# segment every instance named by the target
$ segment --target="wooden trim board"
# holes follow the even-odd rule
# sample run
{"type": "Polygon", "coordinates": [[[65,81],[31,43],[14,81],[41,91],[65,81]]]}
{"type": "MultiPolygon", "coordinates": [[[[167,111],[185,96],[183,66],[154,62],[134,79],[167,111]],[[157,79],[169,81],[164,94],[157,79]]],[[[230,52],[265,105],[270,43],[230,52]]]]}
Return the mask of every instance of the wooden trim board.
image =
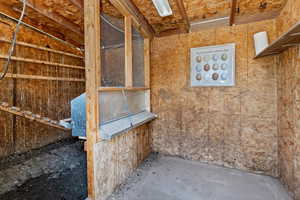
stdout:
{"type": "MultiPolygon", "coordinates": [[[[71,65],[59,63],[55,63],[41,60],[30,59],[26,58],[12,56],[11,59],[13,61],[25,62],[29,63],[40,64],[44,65],[60,67],[76,69],[84,70],[85,68],[81,66],[71,65]]],[[[8,56],[4,55],[0,55],[0,59],[8,59],[8,56]]]]}
{"type": "Polygon", "coordinates": [[[86,0],[84,3],[84,12],[85,42],[85,56],[86,72],[85,70],[86,78],[86,122],[87,144],[87,168],[88,190],[88,197],[90,200],[94,200],[98,197],[95,197],[95,187],[101,187],[99,186],[95,186],[95,154],[94,149],[95,145],[99,139],[100,134],[99,127],[100,122],[100,118],[99,111],[100,113],[99,96],[98,87],[101,86],[101,52],[100,41],[101,37],[100,30],[100,0],[86,0]]]}

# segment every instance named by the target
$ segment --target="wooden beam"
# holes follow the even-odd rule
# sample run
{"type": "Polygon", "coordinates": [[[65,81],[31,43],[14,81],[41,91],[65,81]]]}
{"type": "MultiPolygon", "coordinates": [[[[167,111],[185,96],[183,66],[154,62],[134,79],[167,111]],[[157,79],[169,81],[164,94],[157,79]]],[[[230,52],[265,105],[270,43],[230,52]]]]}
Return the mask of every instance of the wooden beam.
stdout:
{"type": "MultiPolygon", "coordinates": [[[[67,68],[78,69],[85,70],[85,67],[73,65],[64,64],[60,63],[55,63],[47,61],[31,59],[19,57],[12,56],[11,59],[13,61],[25,62],[30,63],[46,65],[50,66],[61,67],[67,68]]],[[[4,55],[0,55],[0,59],[8,59],[8,56],[4,55]]]]}
{"type": "Polygon", "coordinates": [[[235,17],[237,2],[237,0],[232,0],[231,6],[231,10],[230,15],[229,24],[230,26],[234,25],[235,21],[235,17]]]}
{"type": "Polygon", "coordinates": [[[186,10],[183,3],[183,0],[175,0],[178,8],[179,8],[179,10],[183,19],[185,25],[185,29],[186,33],[188,33],[190,29],[190,24],[189,19],[187,15],[186,10]]]}
{"type": "Polygon", "coordinates": [[[191,26],[190,31],[193,32],[202,31],[200,30],[215,28],[219,27],[228,26],[229,25],[229,21],[230,17],[228,16],[220,16],[222,17],[214,18],[203,19],[191,22],[191,26]]]}
{"type": "MultiPolygon", "coordinates": [[[[74,54],[66,52],[53,49],[40,46],[28,43],[22,42],[16,42],[16,44],[21,46],[37,49],[39,50],[46,51],[62,55],[64,55],[76,58],[82,59],[85,57],[74,54]]],[[[0,37],[0,42],[11,43],[11,41],[6,39],[2,37],[0,37]]]]}
{"type": "Polygon", "coordinates": [[[87,144],[87,161],[88,195],[89,200],[94,200],[98,197],[95,196],[95,179],[94,164],[95,160],[94,155],[94,147],[100,135],[99,127],[100,121],[100,114],[99,96],[98,87],[101,86],[101,66],[100,29],[100,0],[85,0],[84,5],[84,12],[85,42],[85,53],[86,75],[86,122],[87,144]]]}
{"type": "Polygon", "coordinates": [[[260,21],[264,20],[273,19],[279,16],[281,11],[282,10],[270,10],[272,11],[261,12],[263,13],[258,13],[250,15],[248,15],[236,16],[235,23],[235,24],[239,25],[240,24],[252,23],[253,22],[260,21]]]}
{"type": "Polygon", "coordinates": [[[78,25],[77,25],[73,23],[61,16],[53,12],[49,11],[50,10],[46,8],[41,5],[37,4],[37,1],[31,0],[27,0],[26,2],[27,6],[36,12],[45,17],[59,24],[64,27],[70,31],[79,35],[83,37],[83,32],[78,25]]]}
{"type": "Polygon", "coordinates": [[[7,78],[22,79],[38,80],[55,81],[61,81],[78,82],[85,82],[85,79],[72,78],[56,77],[41,76],[31,75],[19,74],[15,74],[7,73],[5,77],[7,78]]]}
{"type": "Polygon", "coordinates": [[[133,21],[133,25],[138,29],[145,38],[153,38],[154,34],[154,30],[153,29],[145,18],[140,12],[137,7],[133,4],[131,0],[109,0],[113,5],[115,7],[125,16],[131,16],[133,21]]]}
{"type": "Polygon", "coordinates": [[[99,87],[99,89],[98,90],[102,92],[106,92],[119,91],[124,91],[122,90],[129,91],[138,91],[149,90],[149,88],[147,87],[99,87]]]}
{"type": "Polygon", "coordinates": [[[32,121],[35,121],[42,124],[55,128],[65,131],[70,131],[71,129],[66,128],[60,125],[59,124],[57,121],[49,119],[50,118],[44,118],[38,115],[32,113],[28,111],[21,111],[21,109],[16,107],[10,107],[6,104],[8,103],[1,102],[0,105],[0,110],[3,111],[28,119],[32,121]]]}
{"type": "Polygon", "coordinates": [[[132,33],[132,20],[130,16],[126,16],[125,19],[125,86],[128,87],[132,87],[133,85],[133,58],[132,33]]]}
{"type": "Polygon", "coordinates": [[[70,0],[70,2],[82,11],[83,11],[84,7],[83,4],[83,0],[70,0]]]}
{"type": "Polygon", "coordinates": [[[150,64],[151,56],[150,58],[151,48],[151,43],[150,39],[146,39],[148,38],[144,39],[144,77],[145,83],[144,83],[146,88],[150,88],[149,89],[145,94],[145,103],[147,111],[151,112],[151,98],[150,81],[150,70],[151,62],[150,64]]]}
{"type": "Polygon", "coordinates": [[[146,38],[145,40],[144,38],[144,76],[145,84],[144,82],[145,87],[150,87],[150,40],[146,38]]]}

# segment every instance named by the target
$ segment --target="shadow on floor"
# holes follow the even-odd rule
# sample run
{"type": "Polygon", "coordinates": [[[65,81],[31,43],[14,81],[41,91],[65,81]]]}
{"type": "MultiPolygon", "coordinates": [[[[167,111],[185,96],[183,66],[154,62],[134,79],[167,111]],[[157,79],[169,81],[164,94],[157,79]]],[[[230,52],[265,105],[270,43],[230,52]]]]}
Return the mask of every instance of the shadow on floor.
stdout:
{"type": "Polygon", "coordinates": [[[250,173],[238,170],[200,163],[195,161],[190,161],[175,157],[162,156],[153,154],[142,164],[108,200],[292,200],[278,180],[272,177],[250,173]]]}
{"type": "Polygon", "coordinates": [[[71,141],[67,141],[45,147],[23,155],[18,155],[8,159],[8,162],[2,162],[2,167],[0,171],[0,189],[4,190],[12,188],[13,189],[1,195],[0,196],[0,200],[84,200],[87,196],[87,192],[86,155],[84,151],[82,142],[73,140],[71,141]],[[21,158],[22,162],[18,159],[21,158]]]}

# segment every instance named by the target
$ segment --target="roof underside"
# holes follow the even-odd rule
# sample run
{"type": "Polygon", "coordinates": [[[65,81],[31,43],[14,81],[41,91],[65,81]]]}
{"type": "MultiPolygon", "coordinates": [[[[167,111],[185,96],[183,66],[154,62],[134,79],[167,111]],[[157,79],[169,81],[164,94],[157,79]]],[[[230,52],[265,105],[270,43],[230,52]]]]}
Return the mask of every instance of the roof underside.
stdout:
{"type": "MultiPolygon", "coordinates": [[[[163,18],[159,16],[151,0],[131,0],[148,22],[154,31],[155,35],[158,36],[176,33],[187,32],[187,23],[191,24],[207,20],[231,16],[231,10],[232,0],[168,0],[173,10],[173,15],[168,17],[163,18]]],[[[29,24],[48,32],[77,46],[83,46],[84,42],[83,0],[27,0],[28,4],[26,15],[24,21],[29,24]]],[[[257,20],[266,18],[270,18],[278,13],[287,1],[285,0],[237,0],[237,4],[236,9],[233,9],[236,19],[242,22],[247,22],[246,18],[251,18],[254,20],[256,15],[257,20]]],[[[0,0],[0,12],[8,14],[16,18],[19,17],[22,4],[20,0],[0,0]]],[[[101,8],[105,14],[116,17],[122,17],[120,13],[113,7],[109,0],[101,0],[102,5],[101,8]]]]}

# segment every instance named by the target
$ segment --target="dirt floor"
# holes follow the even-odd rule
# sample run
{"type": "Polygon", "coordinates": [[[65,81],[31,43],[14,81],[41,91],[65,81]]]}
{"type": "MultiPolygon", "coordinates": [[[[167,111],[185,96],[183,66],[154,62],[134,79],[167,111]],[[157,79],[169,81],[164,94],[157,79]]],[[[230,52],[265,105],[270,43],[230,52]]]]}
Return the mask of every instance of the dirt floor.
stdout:
{"type": "MultiPolygon", "coordinates": [[[[138,168],[107,200],[291,200],[288,194],[277,179],[270,177],[227,168],[190,161],[175,157],[171,157],[153,153],[141,164],[138,168]]],[[[15,155],[0,161],[0,200],[84,200],[87,196],[86,163],[86,155],[83,149],[83,143],[76,140],[66,140],[25,154],[15,155]]]]}
{"type": "Polygon", "coordinates": [[[0,199],[3,200],[84,200],[87,196],[86,163],[86,155],[83,149],[83,143],[80,141],[71,139],[73,140],[67,140],[46,146],[46,147],[23,154],[20,155],[16,155],[0,160],[0,199]]]}

